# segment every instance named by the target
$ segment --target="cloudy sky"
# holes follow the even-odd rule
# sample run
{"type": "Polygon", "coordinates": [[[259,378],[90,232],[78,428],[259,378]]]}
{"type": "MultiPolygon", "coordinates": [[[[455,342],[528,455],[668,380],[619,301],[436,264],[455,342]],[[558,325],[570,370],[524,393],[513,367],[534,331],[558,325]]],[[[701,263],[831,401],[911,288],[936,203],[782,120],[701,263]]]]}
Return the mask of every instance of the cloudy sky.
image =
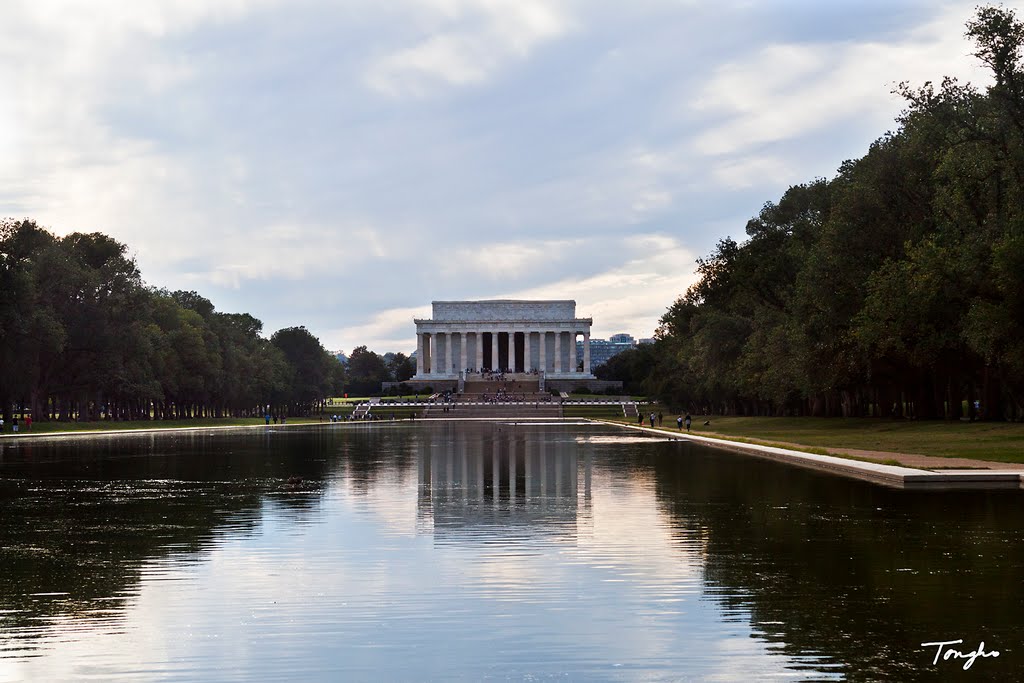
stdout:
{"type": "Polygon", "coordinates": [[[951,75],[980,84],[987,82],[962,35],[975,1],[844,0],[833,2],[633,0],[2,0],[0,15],[0,216],[32,217],[55,232],[100,231],[127,242],[149,284],[199,291],[223,311],[253,313],[268,331],[304,324],[331,350],[412,351],[415,347],[414,316],[428,317],[432,299],[574,298],[578,315],[593,316],[595,337],[621,332],[650,337],[661,314],[693,281],[694,262],[727,235],[742,239],[745,222],[792,184],[832,176],[843,160],[862,156],[871,142],[892,127],[903,102],[890,91],[901,80],[919,83],[951,75]]]}

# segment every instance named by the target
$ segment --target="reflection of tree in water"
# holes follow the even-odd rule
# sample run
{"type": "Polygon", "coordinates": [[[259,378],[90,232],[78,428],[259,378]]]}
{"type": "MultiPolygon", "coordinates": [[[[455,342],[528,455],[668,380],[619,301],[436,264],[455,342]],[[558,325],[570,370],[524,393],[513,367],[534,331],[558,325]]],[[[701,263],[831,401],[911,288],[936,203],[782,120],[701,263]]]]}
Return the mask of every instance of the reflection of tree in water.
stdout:
{"type": "Polygon", "coordinates": [[[257,524],[261,494],[246,485],[174,482],[139,482],[117,483],[77,480],[65,483],[28,480],[0,484],[0,504],[4,519],[0,526],[0,557],[5,570],[0,576],[0,604],[7,613],[0,627],[28,627],[36,618],[63,615],[88,616],[94,611],[107,618],[111,607],[122,607],[140,578],[140,566],[162,556],[197,553],[210,546],[212,536],[221,525],[230,524],[234,534],[249,531],[257,524]]]}
{"type": "Polygon", "coordinates": [[[142,567],[156,559],[195,556],[214,547],[218,534],[250,534],[259,524],[266,503],[289,511],[289,523],[307,520],[319,504],[322,484],[330,468],[338,465],[329,455],[342,439],[324,429],[271,434],[249,432],[209,434],[137,435],[77,440],[23,442],[0,452],[0,556],[0,630],[19,629],[19,639],[43,635],[38,618],[68,617],[92,619],[116,619],[140,583],[142,567]],[[302,487],[287,487],[288,478],[302,478],[302,487]]]}
{"type": "Polygon", "coordinates": [[[727,453],[686,446],[687,457],[663,457],[644,450],[639,463],[655,472],[661,503],[671,515],[680,534],[703,537],[707,590],[729,608],[749,610],[755,629],[791,657],[820,655],[841,664],[841,671],[852,680],[893,680],[934,679],[937,675],[963,673],[954,661],[931,666],[934,650],[919,647],[922,642],[963,638],[966,652],[984,640],[988,650],[1000,649],[1002,657],[975,662],[971,675],[1002,679],[1021,670],[1019,648],[1024,639],[1024,547],[1021,543],[1024,514],[1021,491],[937,492],[898,491],[727,453]]]}
{"type": "Polygon", "coordinates": [[[336,432],[337,438],[331,455],[333,466],[338,468],[338,474],[346,479],[353,493],[365,495],[379,483],[383,477],[393,477],[396,484],[403,484],[410,478],[415,477],[415,462],[418,439],[429,438],[419,431],[409,432],[402,423],[381,423],[365,425],[346,425],[336,432]]]}

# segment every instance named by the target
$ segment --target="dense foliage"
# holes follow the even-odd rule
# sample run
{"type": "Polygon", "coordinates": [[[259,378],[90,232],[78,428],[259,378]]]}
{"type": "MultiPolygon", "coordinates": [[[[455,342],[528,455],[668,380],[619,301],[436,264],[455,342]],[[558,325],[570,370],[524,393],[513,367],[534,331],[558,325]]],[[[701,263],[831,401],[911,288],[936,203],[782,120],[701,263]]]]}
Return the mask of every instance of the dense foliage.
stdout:
{"type": "Polygon", "coordinates": [[[700,280],[671,306],[661,320],[654,349],[633,351],[617,361],[623,379],[638,381],[647,392],[683,409],[744,414],[894,415],[909,417],[976,417],[1020,420],[1024,415],[1024,72],[1021,64],[1024,24],[1003,7],[982,7],[966,27],[976,56],[992,70],[993,85],[982,91],[951,79],[914,89],[904,84],[897,89],[909,102],[897,129],[876,141],[863,158],[843,163],[836,176],[791,187],[777,203],[769,203],[746,226],[747,241],[722,240],[710,256],[697,262],[700,280]]]}
{"type": "Polygon", "coordinates": [[[75,233],[60,239],[30,220],[0,222],[0,402],[5,420],[10,421],[12,406],[30,408],[33,419],[174,419],[204,417],[306,414],[324,398],[340,394],[344,378],[342,365],[303,327],[280,330],[268,340],[261,336],[262,323],[251,315],[216,312],[212,303],[195,292],[174,292],[146,287],[125,246],[105,235],[75,233]]]}

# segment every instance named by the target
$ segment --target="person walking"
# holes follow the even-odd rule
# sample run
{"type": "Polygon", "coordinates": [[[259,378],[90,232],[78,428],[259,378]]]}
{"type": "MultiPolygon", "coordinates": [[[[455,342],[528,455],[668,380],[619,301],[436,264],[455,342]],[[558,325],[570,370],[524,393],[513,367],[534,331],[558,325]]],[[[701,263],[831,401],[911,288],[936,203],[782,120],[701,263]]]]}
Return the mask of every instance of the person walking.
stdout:
{"type": "Polygon", "coordinates": [[[657,416],[658,426],[661,427],[663,423],[663,413],[659,412],[657,416]]]}
{"type": "Polygon", "coordinates": [[[685,416],[685,424],[687,432],[690,432],[691,425],[692,419],[689,413],[688,412],[685,416]]]}
{"type": "Polygon", "coordinates": [[[649,417],[650,423],[651,428],[654,428],[655,424],[656,417],[655,413],[652,412],[649,417]]]}
{"type": "Polygon", "coordinates": [[[12,417],[12,433],[18,433],[19,429],[19,425],[18,418],[19,417],[16,416],[12,417]]]}
{"type": "Polygon", "coordinates": [[[683,415],[682,417],[681,415],[677,417],[677,426],[679,431],[682,431],[683,421],[683,415]]]}

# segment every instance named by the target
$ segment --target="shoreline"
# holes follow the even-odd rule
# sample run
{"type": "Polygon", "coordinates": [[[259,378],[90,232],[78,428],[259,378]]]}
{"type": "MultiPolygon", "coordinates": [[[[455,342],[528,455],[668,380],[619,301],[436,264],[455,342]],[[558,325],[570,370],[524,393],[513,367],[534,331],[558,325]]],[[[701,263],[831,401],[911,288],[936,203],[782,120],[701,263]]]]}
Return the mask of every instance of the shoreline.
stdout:
{"type": "MultiPolygon", "coordinates": [[[[680,441],[689,441],[748,455],[861,480],[893,488],[921,490],[1024,489],[1024,465],[968,459],[954,459],[894,453],[870,452],[875,456],[898,462],[893,464],[872,461],[863,457],[817,454],[786,447],[726,439],[595,418],[508,417],[502,418],[429,418],[332,422],[308,421],[279,424],[245,424],[131,428],[38,432],[0,433],[0,445],[53,438],[58,439],[119,435],[262,429],[273,430],[295,427],[311,427],[392,425],[421,422],[453,422],[458,421],[577,424],[602,424],[641,432],[680,441]],[[955,462],[954,467],[944,467],[938,463],[955,462]]],[[[854,449],[834,449],[840,452],[854,449]]]]}
{"type": "Polygon", "coordinates": [[[988,463],[984,461],[972,461],[979,465],[988,464],[999,465],[999,468],[949,469],[938,471],[903,465],[893,465],[832,455],[822,455],[781,447],[750,443],[669,430],[602,420],[590,420],[598,423],[618,426],[660,436],[695,442],[744,454],[870,482],[892,488],[920,490],[1011,489],[1024,489],[1024,465],[1006,467],[1008,463],[988,463]]]}

